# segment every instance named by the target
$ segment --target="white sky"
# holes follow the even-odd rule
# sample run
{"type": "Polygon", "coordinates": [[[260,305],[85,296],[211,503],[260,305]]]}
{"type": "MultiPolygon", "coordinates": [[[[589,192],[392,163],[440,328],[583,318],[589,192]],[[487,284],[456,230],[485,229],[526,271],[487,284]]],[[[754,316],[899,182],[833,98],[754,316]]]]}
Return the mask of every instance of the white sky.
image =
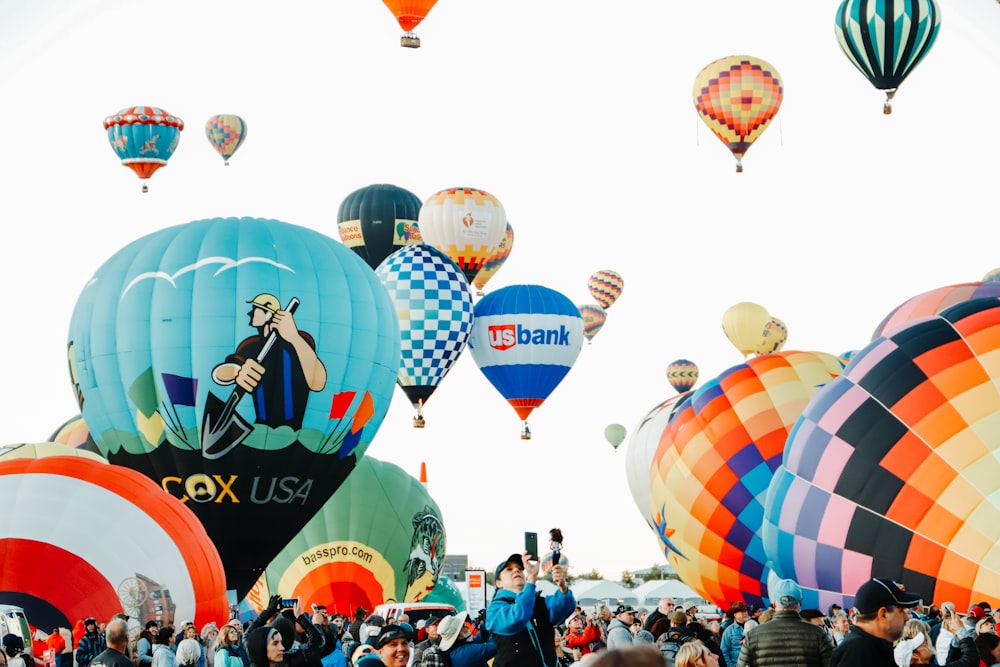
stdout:
{"type": "Polygon", "coordinates": [[[597,269],[619,270],[627,283],[603,330],[531,421],[533,441],[519,440],[519,419],[465,354],[426,406],[427,429],[410,428],[411,408],[400,390],[368,453],[417,474],[424,460],[448,530],[448,551],[488,568],[522,545],[522,531],[561,527],[575,572],[597,569],[609,577],[665,561],[626,488],[625,445],[615,454],[602,436],[607,423],[634,424],[672,391],[663,374],[669,361],[682,356],[698,362],[704,381],[742,360],[720,330],[723,310],[741,300],[757,301],[790,326],[789,348],[838,353],[863,346],[882,317],[902,300],[936,286],[975,280],[997,266],[995,118],[1000,102],[994,67],[1000,60],[1000,7],[992,0],[948,0],[937,44],[897,93],[892,117],[881,115],[882,97],[841,54],[833,32],[835,1],[745,0],[682,3],[647,0],[441,0],[419,28],[421,50],[401,49],[396,21],[380,0],[222,1],[0,0],[0,216],[4,231],[0,283],[5,288],[0,443],[39,441],[77,412],[66,368],[66,335],[75,299],[94,270],[126,242],[167,226],[213,216],[274,217],[336,236],[336,210],[345,195],[369,183],[394,183],[424,197],[449,186],[487,189],[503,202],[516,235],[513,254],[488,288],[534,282],[560,290],[576,303],[590,302],[585,281],[597,269]],[[731,54],[751,54],[773,63],[784,80],[785,100],[778,118],[748,153],[740,176],[726,148],[699,122],[690,97],[694,77],[709,61],[731,54]],[[188,123],[175,156],[150,181],[148,195],[109,148],[101,121],[124,106],[160,105],[188,123]],[[203,122],[215,113],[237,113],[247,120],[250,135],[227,169],[204,138],[203,122]]]}

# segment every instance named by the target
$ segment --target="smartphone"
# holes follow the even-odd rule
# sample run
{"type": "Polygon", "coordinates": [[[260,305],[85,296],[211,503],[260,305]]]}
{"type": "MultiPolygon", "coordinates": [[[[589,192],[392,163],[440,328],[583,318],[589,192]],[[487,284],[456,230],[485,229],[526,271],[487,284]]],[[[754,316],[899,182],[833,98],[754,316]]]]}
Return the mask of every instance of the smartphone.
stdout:
{"type": "Polygon", "coordinates": [[[536,561],[539,559],[538,548],[538,537],[536,532],[525,532],[525,550],[530,556],[530,560],[536,561]]]}
{"type": "Polygon", "coordinates": [[[282,609],[294,609],[297,604],[298,604],[299,600],[298,598],[290,598],[286,599],[282,599],[282,609]]]}

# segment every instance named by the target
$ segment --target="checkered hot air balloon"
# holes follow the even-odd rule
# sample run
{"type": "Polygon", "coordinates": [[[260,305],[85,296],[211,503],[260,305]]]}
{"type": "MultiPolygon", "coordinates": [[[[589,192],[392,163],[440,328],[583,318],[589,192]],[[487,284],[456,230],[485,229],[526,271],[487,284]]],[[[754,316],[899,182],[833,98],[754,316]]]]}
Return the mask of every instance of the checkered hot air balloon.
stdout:
{"type": "Polygon", "coordinates": [[[736,600],[767,607],[768,565],[761,534],[765,498],[773,472],[781,463],[786,439],[799,415],[819,389],[841,373],[842,365],[835,356],[818,352],[787,351],[759,356],[731,368],[701,386],[681,403],[663,432],[650,469],[650,509],[667,558],[683,581],[718,606],[736,600]]]}
{"type": "Polygon", "coordinates": [[[990,298],[966,301],[937,314],[890,330],[856,354],[842,376],[829,383],[814,396],[789,436],[781,467],[775,472],[765,501],[764,547],[777,575],[795,579],[804,591],[803,606],[825,609],[833,601],[849,609],[859,585],[873,576],[891,577],[930,601],[951,600],[959,610],[982,599],[996,601],[1000,585],[1000,449],[1000,299],[990,298]]]}
{"type": "Polygon", "coordinates": [[[469,284],[460,270],[445,254],[424,244],[408,245],[390,256],[375,270],[395,305],[400,326],[401,356],[397,382],[415,409],[414,426],[419,428],[425,425],[422,408],[464,350],[471,332],[474,308],[469,284]]]}
{"type": "MultiPolygon", "coordinates": [[[[129,168],[143,181],[151,177],[154,172],[165,165],[177,147],[184,124],[182,120],[157,107],[145,106],[136,106],[123,109],[117,113],[104,119],[103,123],[110,145],[119,157],[123,165],[129,168]]],[[[148,186],[143,182],[142,192],[148,192],[148,186]]]]}
{"type": "Polygon", "coordinates": [[[927,54],[935,42],[940,25],[940,10],[935,0],[844,0],[836,12],[835,29],[840,47],[851,62],[876,88],[885,92],[884,114],[891,114],[891,101],[898,87],[927,54]]]}
{"type": "Polygon", "coordinates": [[[247,128],[246,123],[241,117],[231,114],[220,114],[210,117],[206,123],[205,130],[207,139],[212,146],[224,160],[224,165],[228,166],[229,160],[242,144],[247,136],[247,128]]]}
{"type": "Polygon", "coordinates": [[[937,315],[954,305],[977,298],[1000,297],[1000,282],[986,281],[982,282],[964,283],[936,288],[912,297],[894,309],[878,324],[870,340],[876,339],[897,327],[920,318],[937,315]]]}
{"type": "Polygon", "coordinates": [[[767,127],[779,110],[783,97],[783,83],[774,67],[762,59],[744,55],[724,57],[709,64],[697,75],[693,89],[694,105],[704,123],[727,147],[737,160],[736,172],[743,172],[742,158],[767,127]]]}

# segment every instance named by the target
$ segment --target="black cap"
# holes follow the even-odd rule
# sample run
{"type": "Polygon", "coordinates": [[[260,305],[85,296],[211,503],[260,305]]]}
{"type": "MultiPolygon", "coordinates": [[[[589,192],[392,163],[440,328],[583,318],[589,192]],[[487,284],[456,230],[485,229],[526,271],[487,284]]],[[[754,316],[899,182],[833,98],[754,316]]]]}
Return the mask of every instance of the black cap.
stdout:
{"type": "Polygon", "coordinates": [[[625,613],[634,613],[635,609],[630,605],[625,605],[623,604],[618,606],[614,612],[616,616],[625,613]]]}
{"type": "Polygon", "coordinates": [[[808,620],[819,618],[824,618],[825,614],[821,610],[817,609],[804,609],[800,613],[801,618],[808,620]]]}
{"type": "Polygon", "coordinates": [[[404,638],[409,641],[413,641],[413,634],[405,628],[399,625],[394,624],[390,624],[382,627],[374,642],[374,646],[377,651],[389,642],[399,638],[404,638]]]}
{"type": "Polygon", "coordinates": [[[922,599],[918,594],[907,592],[904,586],[888,578],[874,578],[861,586],[855,595],[854,606],[860,614],[873,614],[883,607],[890,607],[911,608],[919,605],[922,599]]]}

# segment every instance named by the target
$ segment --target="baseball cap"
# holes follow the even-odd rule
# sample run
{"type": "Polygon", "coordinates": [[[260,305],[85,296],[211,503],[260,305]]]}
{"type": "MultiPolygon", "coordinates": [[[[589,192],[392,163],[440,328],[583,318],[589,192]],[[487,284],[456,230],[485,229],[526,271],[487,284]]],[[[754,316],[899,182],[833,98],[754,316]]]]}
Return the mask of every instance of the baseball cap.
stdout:
{"type": "Polygon", "coordinates": [[[521,554],[513,553],[505,560],[498,565],[495,570],[495,580],[498,579],[502,571],[511,563],[515,563],[523,569],[524,566],[521,554]]]}
{"type": "Polygon", "coordinates": [[[920,604],[922,599],[918,594],[907,592],[904,586],[888,578],[874,578],[861,586],[855,595],[854,606],[860,614],[871,614],[877,612],[880,608],[893,606],[903,608],[911,608],[920,604]]]}
{"type": "Polygon", "coordinates": [[[798,604],[802,603],[802,591],[798,584],[792,579],[781,579],[776,584],[773,591],[771,591],[771,597],[783,606],[798,604]]]}
{"type": "Polygon", "coordinates": [[[402,626],[393,624],[389,624],[382,627],[378,633],[377,637],[374,642],[375,649],[378,650],[391,641],[401,638],[405,638],[412,641],[413,637],[411,632],[402,626]]]}
{"type": "Polygon", "coordinates": [[[630,605],[626,605],[622,604],[617,607],[614,613],[616,616],[625,613],[634,613],[635,609],[630,605]]]}
{"type": "Polygon", "coordinates": [[[825,615],[821,610],[817,609],[808,609],[800,611],[800,617],[806,620],[821,618],[825,617],[825,615]]]}
{"type": "Polygon", "coordinates": [[[986,612],[978,605],[972,605],[969,609],[968,613],[968,617],[978,620],[986,617],[986,612]]]}

